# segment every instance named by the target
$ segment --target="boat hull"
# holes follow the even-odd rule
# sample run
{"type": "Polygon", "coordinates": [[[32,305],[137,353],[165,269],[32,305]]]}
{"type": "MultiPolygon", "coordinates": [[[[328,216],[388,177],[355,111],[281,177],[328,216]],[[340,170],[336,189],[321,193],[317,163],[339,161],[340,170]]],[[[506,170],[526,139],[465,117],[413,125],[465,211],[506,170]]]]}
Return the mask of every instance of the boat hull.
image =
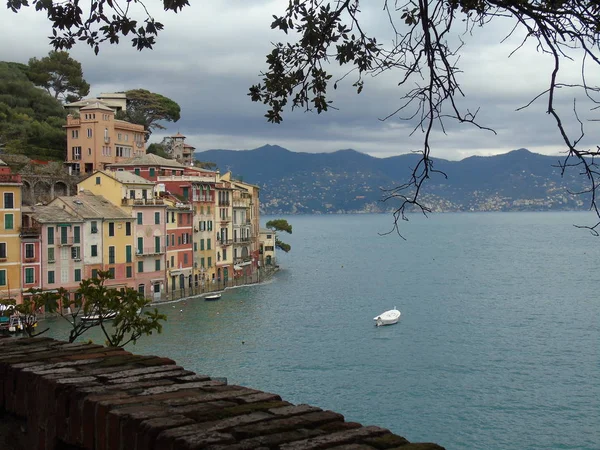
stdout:
{"type": "Polygon", "coordinates": [[[215,301],[220,299],[221,298],[221,294],[215,294],[207,296],[204,299],[207,301],[215,301]]]}
{"type": "Polygon", "coordinates": [[[380,326],[392,325],[397,323],[399,321],[401,314],[396,308],[392,310],[386,311],[373,319],[375,321],[375,325],[379,327],[380,326]]]}

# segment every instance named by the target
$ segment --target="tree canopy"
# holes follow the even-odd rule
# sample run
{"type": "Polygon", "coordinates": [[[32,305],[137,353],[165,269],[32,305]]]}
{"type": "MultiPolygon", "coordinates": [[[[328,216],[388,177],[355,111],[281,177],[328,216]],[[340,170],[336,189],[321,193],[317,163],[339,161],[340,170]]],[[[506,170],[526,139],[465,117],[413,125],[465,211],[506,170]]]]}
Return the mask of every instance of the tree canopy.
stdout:
{"type": "Polygon", "coordinates": [[[154,129],[165,129],[165,127],[159,123],[160,121],[177,122],[180,118],[180,106],[174,101],[162,95],[143,89],[126,90],[127,105],[126,110],[123,114],[119,113],[118,117],[137,124],[144,126],[147,132],[146,141],[154,129]]]}
{"type": "Polygon", "coordinates": [[[68,102],[74,102],[89,94],[90,86],[84,79],[81,64],[64,51],[51,51],[46,57],[39,59],[34,57],[29,60],[27,75],[32,82],[37,86],[41,87],[56,99],[68,102]]]}
{"type": "MultiPolygon", "coordinates": [[[[292,225],[288,223],[288,221],[284,219],[275,219],[267,222],[265,227],[274,231],[278,231],[285,232],[292,235],[292,225]]],[[[276,236],[275,239],[275,246],[283,251],[287,253],[291,250],[291,246],[288,244],[282,241],[276,236]]]]}
{"type": "Polygon", "coordinates": [[[34,159],[64,160],[66,145],[66,137],[63,127],[65,123],[65,113],[61,103],[42,89],[35,87],[26,74],[29,68],[23,64],[8,62],[0,62],[0,148],[7,153],[22,154],[34,159]]]}

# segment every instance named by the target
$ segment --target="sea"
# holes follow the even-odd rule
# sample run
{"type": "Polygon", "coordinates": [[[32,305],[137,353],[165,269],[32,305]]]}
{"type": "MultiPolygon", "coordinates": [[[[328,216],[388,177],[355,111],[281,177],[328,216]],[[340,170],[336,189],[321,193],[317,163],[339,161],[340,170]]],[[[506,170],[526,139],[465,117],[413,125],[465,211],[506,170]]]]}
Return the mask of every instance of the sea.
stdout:
{"type": "MultiPolygon", "coordinates": [[[[128,348],[137,353],[168,356],[187,369],[217,377],[226,377],[228,382],[275,393],[294,403],[307,403],[344,414],[346,420],[385,427],[413,442],[436,442],[449,450],[600,449],[600,303],[599,294],[600,238],[576,225],[595,225],[594,214],[561,212],[521,213],[456,213],[409,216],[409,221],[400,223],[402,238],[393,229],[392,215],[345,215],[287,216],[294,233],[279,236],[293,247],[289,253],[278,252],[279,274],[265,283],[226,291],[220,301],[208,302],[196,297],[157,308],[168,315],[162,334],[145,337],[128,348]],[[397,325],[375,328],[373,317],[395,306],[403,313],[397,325]]],[[[51,336],[66,339],[66,321],[47,319],[51,336]]],[[[98,333],[86,337],[102,343],[98,333]]]]}

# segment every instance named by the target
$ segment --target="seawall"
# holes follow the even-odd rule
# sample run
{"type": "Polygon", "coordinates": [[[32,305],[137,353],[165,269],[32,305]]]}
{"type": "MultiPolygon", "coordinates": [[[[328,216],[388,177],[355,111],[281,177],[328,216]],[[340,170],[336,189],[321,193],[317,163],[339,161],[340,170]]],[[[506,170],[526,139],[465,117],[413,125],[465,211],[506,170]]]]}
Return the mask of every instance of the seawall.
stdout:
{"type": "Polygon", "coordinates": [[[136,355],[119,348],[110,348],[88,343],[68,343],[47,338],[19,339],[5,338],[0,340],[0,446],[4,450],[73,450],[77,449],[108,450],[276,449],[289,450],[317,449],[360,450],[398,448],[402,450],[444,450],[440,446],[430,443],[411,443],[386,429],[345,421],[341,414],[308,405],[294,405],[282,399],[279,395],[228,384],[222,380],[188,371],[169,358],[136,355]]]}

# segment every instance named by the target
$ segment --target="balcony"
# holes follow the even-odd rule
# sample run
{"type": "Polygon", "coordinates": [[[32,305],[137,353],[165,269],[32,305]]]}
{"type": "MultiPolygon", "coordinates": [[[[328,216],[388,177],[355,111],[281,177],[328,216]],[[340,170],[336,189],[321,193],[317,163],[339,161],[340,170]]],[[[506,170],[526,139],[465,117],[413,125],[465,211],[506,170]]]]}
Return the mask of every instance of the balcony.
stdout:
{"type": "Polygon", "coordinates": [[[233,207],[236,208],[249,208],[249,200],[243,199],[242,200],[236,199],[237,200],[233,200],[233,207]]]}
{"type": "Polygon", "coordinates": [[[247,244],[255,240],[250,237],[242,237],[244,238],[239,237],[235,239],[234,240],[234,244],[247,244]]]}
{"type": "Polygon", "coordinates": [[[136,255],[139,256],[147,256],[164,254],[165,252],[165,246],[162,246],[158,247],[136,248],[136,255]]]}
{"type": "Polygon", "coordinates": [[[233,244],[233,240],[218,239],[217,242],[218,243],[222,246],[226,246],[231,245],[233,244]]]}
{"type": "Polygon", "coordinates": [[[104,139],[104,143],[106,144],[110,144],[110,142],[111,140],[109,136],[105,136],[104,139]]]}
{"type": "Polygon", "coordinates": [[[57,244],[59,246],[71,246],[74,244],[74,240],[73,237],[68,237],[64,238],[60,237],[62,238],[58,239],[57,244]]]}
{"type": "Polygon", "coordinates": [[[161,206],[165,204],[163,199],[159,199],[149,198],[145,199],[141,198],[139,199],[123,198],[121,202],[121,206],[161,206]]]}
{"type": "Polygon", "coordinates": [[[227,200],[219,200],[218,203],[219,206],[225,207],[229,207],[231,203],[227,200]]]}
{"type": "Polygon", "coordinates": [[[24,260],[25,263],[32,263],[36,261],[36,257],[25,257],[24,260]]]}
{"type": "Polygon", "coordinates": [[[219,218],[220,222],[230,222],[231,220],[231,216],[224,216],[219,218]]]}
{"type": "Polygon", "coordinates": [[[39,227],[21,227],[20,230],[20,237],[23,238],[36,238],[40,236],[41,231],[41,227],[37,226],[39,227]]]}

